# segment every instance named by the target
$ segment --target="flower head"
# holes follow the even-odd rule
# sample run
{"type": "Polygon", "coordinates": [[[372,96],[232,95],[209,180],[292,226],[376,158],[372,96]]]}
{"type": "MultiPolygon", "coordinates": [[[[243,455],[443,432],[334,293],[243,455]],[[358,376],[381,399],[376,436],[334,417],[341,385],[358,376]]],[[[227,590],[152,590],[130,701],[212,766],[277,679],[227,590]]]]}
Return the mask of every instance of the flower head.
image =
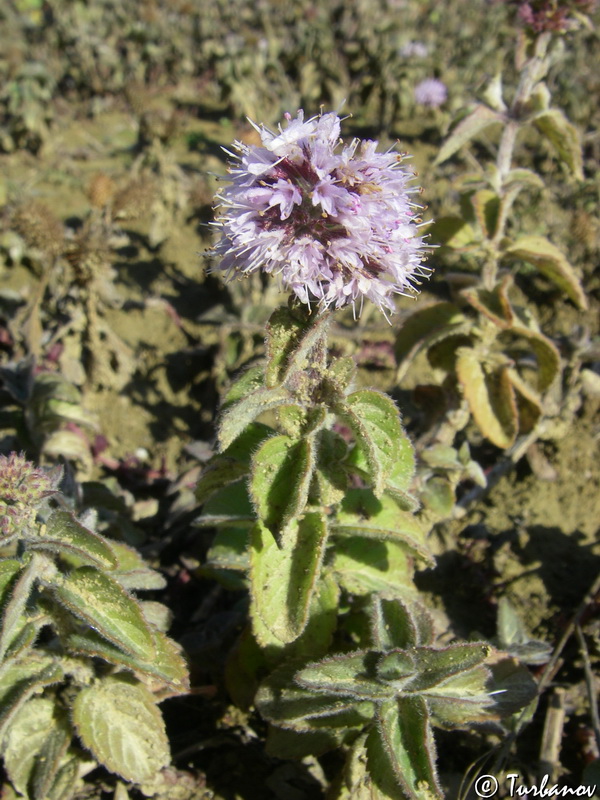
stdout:
{"type": "Polygon", "coordinates": [[[263,146],[250,146],[236,142],[238,162],[229,167],[231,184],[218,195],[220,214],[214,223],[222,235],[212,252],[222,258],[219,267],[231,274],[246,275],[260,270],[279,276],[283,286],[292,291],[301,302],[335,308],[362,303],[367,297],[384,312],[394,310],[393,295],[415,293],[419,278],[431,272],[422,263],[426,249],[418,227],[415,204],[410,198],[418,190],[409,186],[414,174],[401,167],[402,156],[394,151],[376,152],[377,142],[355,140],[344,146],[340,140],[340,119],[333,112],[305,120],[301,110],[294,119],[286,115],[287,124],[275,133],[264,127],[258,128],[263,146]]]}
{"type": "Polygon", "coordinates": [[[414,91],[415,101],[419,104],[435,108],[440,106],[446,101],[448,94],[447,87],[441,80],[433,78],[429,78],[423,80],[415,86],[414,91]]]}
{"type": "Polygon", "coordinates": [[[10,538],[23,526],[33,522],[36,515],[36,507],[48,496],[55,493],[62,474],[62,469],[53,474],[35,468],[33,463],[26,460],[23,454],[13,453],[8,456],[0,455],[0,541],[10,538]]]}

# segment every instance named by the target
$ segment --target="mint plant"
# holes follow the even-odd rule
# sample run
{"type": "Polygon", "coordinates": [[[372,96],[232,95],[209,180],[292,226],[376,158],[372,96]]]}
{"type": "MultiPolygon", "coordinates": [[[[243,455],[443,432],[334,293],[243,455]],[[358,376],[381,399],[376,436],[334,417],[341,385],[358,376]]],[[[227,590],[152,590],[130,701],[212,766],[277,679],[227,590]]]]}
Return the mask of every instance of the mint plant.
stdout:
{"type": "MultiPolygon", "coordinates": [[[[279,756],[301,756],[352,743],[344,797],[356,796],[368,784],[379,798],[440,798],[430,718],[451,726],[492,717],[496,693],[513,693],[488,668],[503,657],[485,642],[436,648],[431,620],[420,604],[413,578],[416,566],[434,564],[412,487],[416,460],[393,399],[376,389],[354,387],[355,363],[328,351],[327,332],[335,309],[352,305],[356,314],[368,298],[386,315],[394,310],[394,295],[409,293],[428,270],[422,263],[426,250],[402,157],[392,151],[378,153],[374,141],[339,146],[340,120],[332,113],[305,120],[301,112],[277,133],[259,127],[263,146],[237,145],[240,161],[230,167],[231,185],[219,194],[222,211],[216,223],[222,235],[214,250],[228,274],[275,273],[292,295],[288,304],[273,313],[267,325],[266,360],[243,373],[224,396],[218,427],[218,448],[197,485],[197,498],[204,506],[197,524],[218,529],[204,569],[232,587],[248,586],[250,621],[230,659],[227,681],[232,695],[242,706],[254,703],[274,727],[267,744],[279,756]]],[[[532,697],[532,680],[511,661],[518,706],[532,697]]]]}
{"type": "Polygon", "coordinates": [[[100,764],[127,782],[140,784],[153,778],[156,772],[169,763],[170,755],[163,721],[157,703],[188,690],[187,667],[177,644],[165,635],[165,618],[159,604],[136,600],[131,591],[163,588],[163,576],[147,567],[139,555],[124,543],[111,541],[93,531],[93,513],[79,520],[68,508],[58,490],[62,470],[43,471],[15,453],[0,458],[0,751],[8,777],[18,795],[35,800],[72,798],[83,774],[100,764]]]}
{"type": "Polygon", "coordinates": [[[571,176],[578,181],[583,181],[583,161],[578,132],[559,108],[554,108],[546,77],[562,53],[556,38],[582,22],[594,3],[514,2],[521,26],[514,58],[519,81],[512,91],[505,89],[502,73],[498,73],[488,86],[481,101],[460,112],[434,163],[441,165],[482,134],[491,133],[497,141],[495,160],[482,164],[460,184],[460,213],[436,220],[430,230],[432,241],[440,245],[439,257],[458,260],[460,270],[449,275],[454,291],[453,301],[436,303],[414,313],[399,332],[396,345],[400,380],[417,354],[424,351],[432,367],[444,375],[443,392],[448,414],[429,436],[429,443],[451,446],[457,432],[472,418],[483,437],[502,450],[514,447],[519,437],[551,436],[554,423],[573,409],[568,387],[558,387],[564,365],[556,344],[545,334],[531,309],[513,291],[515,266],[538,272],[583,311],[589,306],[576,270],[565,255],[546,235],[521,229],[520,221],[523,198],[545,188],[544,176],[522,165],[519,145],[524,136],[536,137],[539,144],[548,143],[571,176]],[[455,414],[458,406],[468,413],[455,414]]]}

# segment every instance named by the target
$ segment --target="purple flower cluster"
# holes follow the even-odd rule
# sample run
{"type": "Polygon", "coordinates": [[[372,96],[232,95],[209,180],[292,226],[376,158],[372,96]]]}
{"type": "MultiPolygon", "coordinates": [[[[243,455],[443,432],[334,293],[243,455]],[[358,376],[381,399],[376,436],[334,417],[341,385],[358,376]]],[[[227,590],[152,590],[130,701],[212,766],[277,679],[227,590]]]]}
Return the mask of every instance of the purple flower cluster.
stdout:
{"type": "Polygon", "coordinates": [[[35,520],[36,508],[45,497],[55,493],[62,471],[52,475],[36,468],[33,463],[26,460],[23,454],[13,453],[8,456],[0,455],[0,542],[10,538],[18,532],[20,526],[27,525],[35,520]]]}
{"type": "Polygon", "coordinates": [[[282,285],[306,305],[315,302],[325,308],[338,308],[351,304],[356,311],[367,297],[384,312],[394,310],[393,295],[415,293],[418,279],[431,271],[422,264],[426,248],[419,232],[415,203],[410,198],[418,190],[409,186],[414,174],[401,167],[402,156],[394,151],[376,152],[377,142],[355,140],[344,146],[340,140],[340,119],[333,112],[305,120],[301,110],[295,119],[286,114],[287,125],[275,133],[263,127],[258,128],[263,146],[251,146],[236,142],[237,161],[229,167],[231,184],[217,196],[221,211],[215,223],[222,236],[212,252],[221,257],[220,268],[228,273],[246,275],[260,270],[279,276],[282,285]]]}
{"type": "Polygon", "coordinates": [[[423,80],[415,86],[414,91],[415,100],[418,104],[435,108],[443,104],[447,99],[448,93],[446,85],[440,79],[428,78],[423,80]]]}

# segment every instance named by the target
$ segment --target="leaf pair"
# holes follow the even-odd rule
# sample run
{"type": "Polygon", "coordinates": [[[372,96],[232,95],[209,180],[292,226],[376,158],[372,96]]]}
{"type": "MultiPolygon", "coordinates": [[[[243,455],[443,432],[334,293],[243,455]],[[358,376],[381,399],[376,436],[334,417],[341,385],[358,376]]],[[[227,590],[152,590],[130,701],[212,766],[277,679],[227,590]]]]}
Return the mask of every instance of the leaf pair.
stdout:
{"type": "MultiPolygon", "coordinates": [[[[337,654],[309,664],[288,663],[281,666],[261,686],[256,700],[259,710],[275,727],[269,741],[271,752],[280,754],[279,746],[289,751],[292,736],[296,738],[296,754],[310,752],[345,741],[355,741],[346,775],[355,773],[348,788],[356,788],[366,779],[384,797],[402,800],[424,800],[442,796],[436,773],[432,723],[451,728],[474,720],[493,719],[498,713],[496,693],[504,690],[488,664],[498,658],[489,645],[482,643],[457,644],[437,649],[431,645],[433,633],[431,621],[423,606],[374,596],[371,607],[371,641],[376,649],[337,654]],[[359,750],[366,759],[366,772],[354,762],[359,750]]],[[[523,704],[535,694],[533,681],[524,670],[519,670],[513,662],[509,672],[520,685],[523,704]]]]}

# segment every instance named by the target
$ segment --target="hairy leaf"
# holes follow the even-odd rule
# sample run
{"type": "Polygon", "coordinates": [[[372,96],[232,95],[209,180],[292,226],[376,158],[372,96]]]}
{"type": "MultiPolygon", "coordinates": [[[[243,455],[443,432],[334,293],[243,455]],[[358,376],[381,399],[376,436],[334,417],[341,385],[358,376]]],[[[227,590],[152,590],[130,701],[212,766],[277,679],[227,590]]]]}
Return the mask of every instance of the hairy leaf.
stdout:
{"type": "Polygon", "coordinates": [[[235,482],[246,475],[248,471],[248,465],[234,459],[222,457],[216,457],[207,464],[201,475],[195,490],[195,496],[197,501],[201,504],[205,503],[208,498],[228,484],[235,482]]]}
{"type": "Polygon", "coordinates": [[[473,416],[483,435],[499,448],[507,448],[514,442],[517,432],[517,416],[516,403],[506,368],[501,368],[491,373],[486,373],[475,351],[470,348],[459,348],[456,365],[458,378],[473,416]]]}
{"type": "Polygon", "coordinates": [[[443,796],[437,777],[435,765],[436,755],[433,737],[426,705],[421,697],[403,697],[398,700],[390,700],[377,709],[376,724],[369,734],[367,740],[367,748],[369,771],[375,783],[392,800],[432,800],[443,796]]]}
{"type": "Polygon", "coordinates": [[[155,658],[155,648],[153,634],[136,601],[112,578],[91,567],[82,567],[68,574],[61,583],[51,587],[52,594],[73,614],[88,623],[105,638],[132,655],[146,659],[155,658]]]}
{"type": "Polygon", "coordinates": [[[184,693],[189,689],[189,680],[187,667],[179,646],[162,632],[156,630],[152,631],[156,655],[151,659],[140,659],[129,655],[105,640],[91,629],[85,632],[69,635],[66,640],[70,650],[80,655],[101,658],[107,662],[130,670],[140,676],[148,676],[157,690],[164,685],[170,690],[169,695],[184,693]]]}
{"type": "Polygon", "coordinates": [[[311,437],[295,441],[286,435],[279,435],[266,440],[254,455],[250,480],[250,490],[259,519],[276,537],[280,543],[285,540],[285,527],[303,512],[306,505],[314,467],[314,443],[311,437]]]}
{"type": "Polygon", "coordinates": [[[435,475],[427,480],[420,494],[420,498],[424,506],[438,516],[445,519],[451,515],[456,501],[454,490],[449,480],[444,477],[435,475]]]}
{"type": "Polygon", "coordinates": [[[352,430],[357,441],[357,445],[364,454],[375,493],[378,497],[383,493],[387,479],[396,465],[400,450],[399,442],[405,437],[397,408],[391,398],[375,390],[365,389],[353,393],[346,398],[346,402],[335,407],[334,411],[352,430]]]}
{"type": "Polygon", "coordinates": [[[370,651],[359,651],[354,653],[340,654],[332,656],[306,666],[297,672],[294,679],[299,686],[317,692],[347,697],[358,701],[363,700],[375,701],[394,695],[395,689],[379,678],[376,672],[377,653],[370,651]]]}
{"type": "Polygon", "coordinates": [[[8,572],[14,578],[5,590],[7,596],[1,612],[0,639],[0,662],[4,656],[12,641],[20,632],[27,621],[25,614],[26,606],[35,583],[42,573],[46,562],[45,556],[39,554],[35,554],[17,575],[13,570],[12,564],[4,571],[5,577],[8,572]]]}
{"type": "Polygon", "coordinates": [[[541,392],[546,391],[553,383],[560,370],[560,354],[553,342],[541,333],[521,326],[513,326],[510,332],[526,339],[537,360],[538,372],[537,389],[541,392]]]}
{"type": "Polygon", "coordinates": [[[374,595],[371,601],[370,615],[371,623],[371,640],[374,648],[381,651],[385,651],[397,648],[408,648],[430,644],[433,638],[433,623],[430,615],[426,608],[417,602],[409,603],[396,598],[392,599],[379,595],[374,595]]]}
{"type": "Polygon", "coordinates": [[[473,228],[472,225],[461,217],[448,216],[436,219],[428,230],[429,235],[433,244],[440,244],[455,250],[460,251],[466,249],[477,241],[478,235],[473,228]]]}
{"type": "Polygon", "coordinates": [[[28,547],[32,549],[49,550],[53,552],[65,552],[70,555],[74,555],[83,561],[94,566],[111,569],[117,567],[117,559],[115,554],[107,540],[85,527],[71,512],[59,509],[53,512],[47,522],[36,536],[28,537],[28,547]]]}
{"type": "Polygon", "coordinates": [[[152,778],[158,770],[167,765],[170,759],[169,748],[162,717],[150,692],[142,686],[128,683],[116,678],[106,677],[79,692],[73,705],[73,721],[82,742],[100,763],[126,780],[138,783],[152,778]]]}
{"type": "Polygon", "coordinates": [[[265,375],[266,385],[271,388],[282,382],[290,356],[298,346],[302,338],[306,333],[306,324],[292,315],[287,307],[281,307],[272,314],[267,324],[267,338],[266,342],[267,354],[267,367],[265,375]]]}
{"type": "Polygon", "coordinates": [[[337,536],[361,537],[403,542],[408,549],[428,564],[433,564],[433,557],[426,541],[425,533],[415,515],[402,509],[394,499],[385,495],[379,498],[375,497],[372,491],[367,489],[349,489],[337,512],[330,531],[337,536]]]}
{"type": "Polygon", "coordinates": [[[252,528],[251,543],[251,613],[253,618],[258,617],[271,634],[284,644],[295,640],[303,631],[307,623],[311,601],[319,579],[328,534],[326,520],[320,513],[310,512],[300,519],[291,523],[281,549],[268,529],[259,522],[252,528]]]}
{"type": "Polygon", "coordinates": [[[363,698],[358,703],[345,696],[314,691],[299,685],[295,678],[299,665],[292,661],[286,663],[274,670],[261,685],[256,696],[256,705],[262,716],[274,724],[299,731],[308,731],[324,727],[361,727],[371,719],[373,712],[373,704],[363,698]]]}
{"type": "Polygon", "coordinates": [[[59,682],[63,677],[63,672],[60,666],[52,657],[37,653],[30,653],[18,660],[3,665],[0,671],[0,743],[4,734],[18,710],[35,694],[39,693],[43,688],[59,682]]]}
{"type": "Polygon", "coordinates": [[[4,741],[3,750],[4,764],[12,784],[23,796],[28,796],[31,783],[35,787],[32,793],[34,798],[45,798],[57,772],[62,758],[71,740],[72,732],[65,717],[51,698],[33,697],[18,710],[9,727],[4,741]]]}
{"type": "Polygon", "coordinates": [[[388,593],[392,596],[411,596],[414,592],[412,560],[404,544],[390,541],[380,541],[359,537],[344,538],[337,539],[334,551],[332,567],[335,576],[340,586],[352,594],[362,595],[374,592],[388,593]]]}
{"type": "Polygon", "coordinates": [[[111,548],[117,556],[118,566],[110,573],[126,590],[160,590],[166,586],[166,580],[162,574],[150,568],[138,551],[122,542],[111,541],[111,548]]]}
{"type": "Polygon", "coordinates": [[[291,401],[290,393],[283,387],[258,389],[236,401],[222,413],[218,432],[219,450],[223,452],[243,433],[246,427],[264,412],[291,401]]]}

